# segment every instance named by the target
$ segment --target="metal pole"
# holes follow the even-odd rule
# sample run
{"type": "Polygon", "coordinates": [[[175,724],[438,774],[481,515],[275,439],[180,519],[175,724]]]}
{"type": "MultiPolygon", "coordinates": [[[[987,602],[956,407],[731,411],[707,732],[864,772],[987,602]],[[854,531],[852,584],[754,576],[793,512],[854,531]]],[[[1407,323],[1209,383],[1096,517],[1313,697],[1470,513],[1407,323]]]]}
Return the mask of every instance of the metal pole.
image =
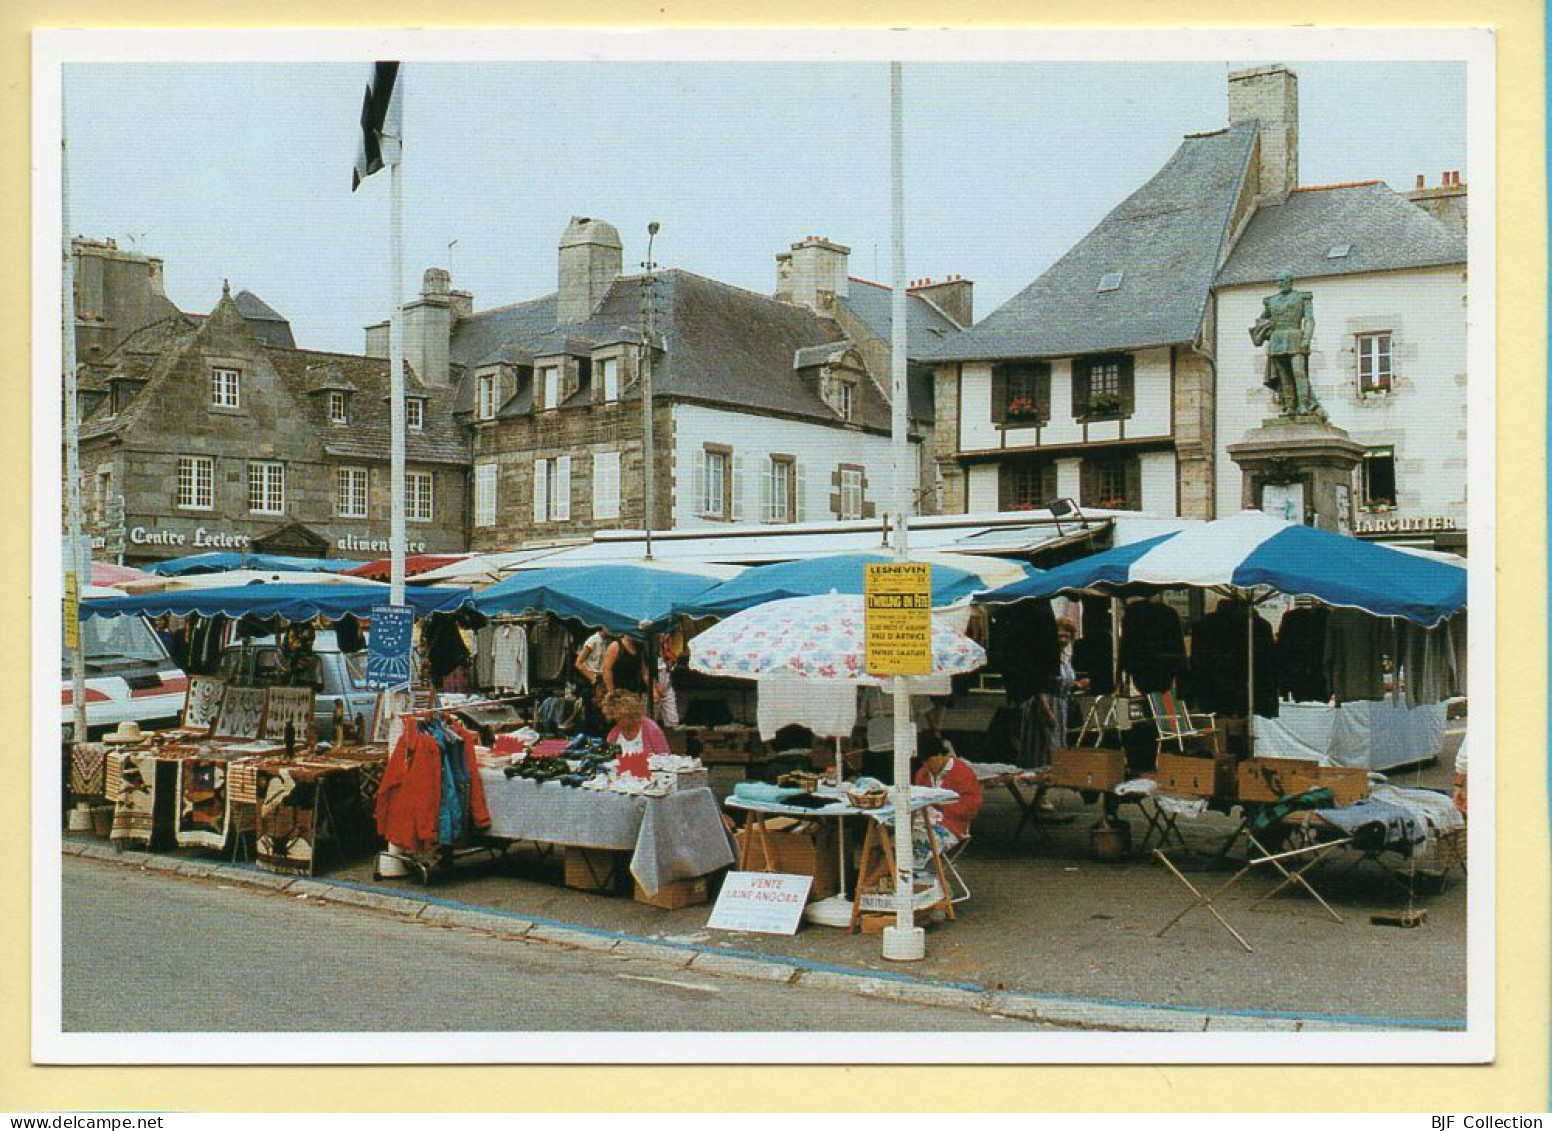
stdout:
{"type": "MultiPolygon", "coordinates": [[[[891,397],[892,401],[893,494],[894,550],[899,561],[908,559],[908,512],[912,495],[909,479],[913,466],[908,437],[907,348],[908,311],[904,227],[903,162],[903,84],[901,63],[890,63],[892,253],[893,257],[891,397]]],[[[898,675],[891,680],[894,703],[894,755],[895,925],[884,930],[882,953],[886,959],[907,961],[925,958],[925,932],[914,923],[914,854],[910,800],[910,765],[916,746],[907,679],[898,675]]]]}
{"type": "Polygon", "coordinates": [[[655,488],[653,398],[652,372],[654,341],[654,279],[653,244],[661,225],[653,220],[648,226],[649,239],[646,259],[643,264],[642,303],[643,343],[640,368],[640,382],[642,402],[642,443],[644,510],[644,555],[647,560],[652,560],[652,533],[655,516],[656,494],[655,488]]]}
{"type": "MultiPolygon", "coordinates": [[[[61,294],[65,416],[65,465],[68,544],[64,554],[64,593],[76,597],[74,602],[66,600],[64,614],[78,617],[78,601],[86,580],[90,579],[90,562],[82,535],[82,508],[79,447],[79,417],[74,299],[74,266],[69,217],[70,184],[67,140],[64,129],[62,108],[61,155],[61,231],[63,250],[63,268],[61,294]]],[[[71,649],[73,741],[84,743],[88,738],[87,728],[85,655],[76,624],[76,646],[71,649]]]]}
{"type": "Polygon", "coordinates": [[[401,169],[403,148],[401,139],[398,157],[391,166],[391,215],[390,219],[391,279],[390,361],[391,367],[390,425],[391,525],[390,531],[391,573],[390,604],[404,605],[406,535],[405,512],[406,472],[406,429],[404,395],[403,258],[403,209],[401,169]]]}

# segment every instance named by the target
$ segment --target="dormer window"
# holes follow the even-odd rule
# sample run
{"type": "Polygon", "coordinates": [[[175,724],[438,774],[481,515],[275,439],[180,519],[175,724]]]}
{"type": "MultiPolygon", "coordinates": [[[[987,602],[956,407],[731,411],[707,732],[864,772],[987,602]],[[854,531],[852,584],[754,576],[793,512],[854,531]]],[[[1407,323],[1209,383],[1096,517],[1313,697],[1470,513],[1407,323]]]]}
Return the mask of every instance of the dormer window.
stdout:
{"type": "Polygon", "coordinates": [[[210,406],[217,408],[236,409],[240,407],[240,383],[241,373],[239,369],[215,367],[211,369],[210,388],[210,406]]]}
{"type": "Polygon", "coordinates": [[[476,377],[476,420],[493,420],[496,416],[498,404],[498,379],[496,373],[482,373],[476,377]]]}
{"type": "Polygon", "coordinates": [[[843,421],[849,422],[853,421],[855,394],[856,388],[853,382],[838,379],[834,384],[834,407],[843,421]]]}
{"type": "Polygon", "coordinates": [[[406,423],[407,429],[413,431],[423,431],[424,419],[424,400],[420,398],[409,398],[405,400],[406,423]]]}
{"type": "Polygon", "coordinates": [[[597,370],[600,378],[601,392],[601,400],[605,403],[610,403],[618,400],[620,395],[619,378],[619,358],[605,358],[598,361],[597,370]]]}
{"type": "Polygon", "coordinates": [[[558,366],[546,366],[541,368],[540,373],[543,392],[542,409],[553,409],[559,407],[561,387],[560,382],[560,370],[558,366]]]}
{"type": "Polygon", "coordinates": [[[341,391],[329,391],[328,396],[328,417],[331,423],[344,424],[349,423],[348,408],[348,394],[341,391]]]}

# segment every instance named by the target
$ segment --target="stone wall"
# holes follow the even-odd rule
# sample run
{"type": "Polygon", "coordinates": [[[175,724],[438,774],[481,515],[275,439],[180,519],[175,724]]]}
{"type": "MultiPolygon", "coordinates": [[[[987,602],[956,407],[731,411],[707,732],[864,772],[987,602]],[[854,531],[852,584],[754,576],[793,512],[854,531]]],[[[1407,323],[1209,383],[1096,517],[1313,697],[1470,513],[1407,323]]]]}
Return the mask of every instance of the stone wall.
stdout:
{"type": "Polygon", "coordinates": [[[1215,517],[1215,413],[1213,364],[1209,358],[1185,346],[1174,349],[1174,421],[1178,483],[1177,497],[1180,516],[1189,518],[1210,519],[1215,517]]]}
{"type": "Polygon", "coordinates": [[[941,511],[946,514],[965,513],[968,506],[966,470],[957,460],[960,409],[959,396],[959,366],[954,363],[938,365],[935,374],[935,424],[931,448],[942,483],[941,511]]]}

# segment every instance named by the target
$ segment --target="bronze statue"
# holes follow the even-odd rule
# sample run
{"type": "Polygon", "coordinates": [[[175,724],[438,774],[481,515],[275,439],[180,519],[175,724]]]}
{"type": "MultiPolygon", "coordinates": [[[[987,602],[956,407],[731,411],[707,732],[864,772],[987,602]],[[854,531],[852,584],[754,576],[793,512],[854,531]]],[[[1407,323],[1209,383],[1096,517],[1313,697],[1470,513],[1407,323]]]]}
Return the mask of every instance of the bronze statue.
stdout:
{"type": "Polygon", "coordinates": [[[1312,292],[1293,290],[1291,274],[1285,271],[1277,276],[1278,292],[1263,299],[1263,312],[1249,331],[1253,344],[1267,346],[1264,384],[1279,395],[1280,413],[1283,417],[1313,417],[1323,421],[1327,418],[1311,385],[1308,370],[1308,357],[1314,329],[1312,292]]]}

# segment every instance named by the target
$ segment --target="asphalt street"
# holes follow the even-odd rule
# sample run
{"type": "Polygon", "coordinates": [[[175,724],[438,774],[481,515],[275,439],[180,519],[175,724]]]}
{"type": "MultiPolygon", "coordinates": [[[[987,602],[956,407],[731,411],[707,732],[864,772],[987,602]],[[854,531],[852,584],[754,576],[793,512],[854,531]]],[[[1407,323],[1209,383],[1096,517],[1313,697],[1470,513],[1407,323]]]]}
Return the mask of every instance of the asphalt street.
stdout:
{"type": "Polygon", "coordinates": [[[861,998],[846,993],[725,978],[540,943],[502,939],[273,894],[67,857],[63,860],[63,1026],[66,1031],[685,1031],[879,1030],[954,1031],[1050,1028],[1015,1019],[861,998]]]}

